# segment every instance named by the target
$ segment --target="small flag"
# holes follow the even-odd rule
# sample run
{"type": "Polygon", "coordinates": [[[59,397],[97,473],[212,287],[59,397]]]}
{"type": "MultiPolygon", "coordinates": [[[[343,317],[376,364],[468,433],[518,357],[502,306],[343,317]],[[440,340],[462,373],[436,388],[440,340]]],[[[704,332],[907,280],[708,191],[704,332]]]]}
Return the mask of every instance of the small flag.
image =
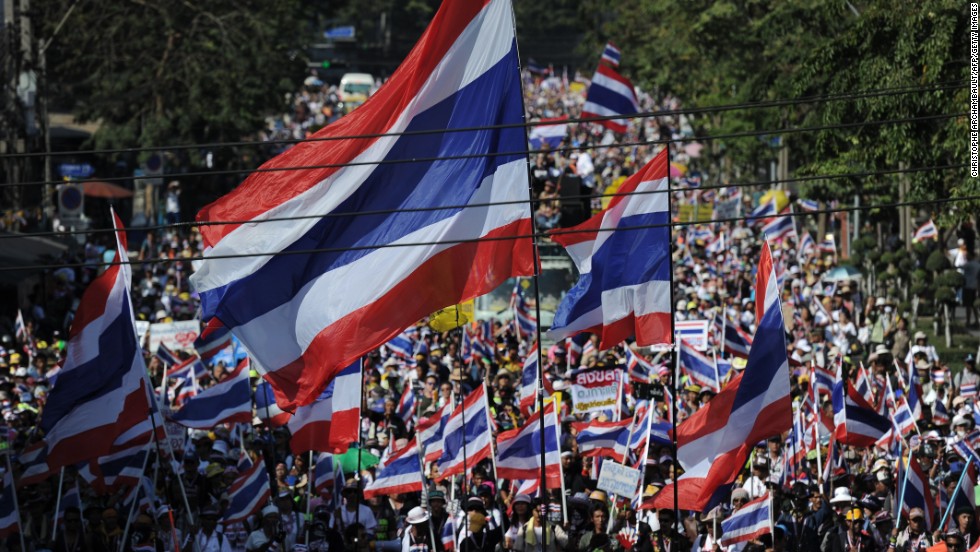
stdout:
{"type": "Polygon", "coordinates": [[[931,219],[916,230],[912,238],[912,243],[918,243],[923,240],[930,239],[938,240],[939,236],[939,232],[932,219],[931,219]]]}
{"type": "Polygon", "coordinates": [[[601,61],[608,63],[611,67],[616,68],[619,66],[621,59],[621,52],[612,42],[608,42],[605,47],[602,54],[601,61]]]}

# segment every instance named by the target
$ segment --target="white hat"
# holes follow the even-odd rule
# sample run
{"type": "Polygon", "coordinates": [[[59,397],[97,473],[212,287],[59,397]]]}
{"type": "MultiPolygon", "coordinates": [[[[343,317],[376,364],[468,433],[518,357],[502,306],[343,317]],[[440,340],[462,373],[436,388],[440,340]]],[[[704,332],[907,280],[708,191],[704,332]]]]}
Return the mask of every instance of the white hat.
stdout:
{"type": "Polygon", "coordinates": [[[831,504],[850,503],[855,499],[851,496],[847,487],[839,487],[834,489],[833,497],[830,501],[831,504]]]}
{"type": "Polygon", "coordinates": [[[262,508],[261,514],[263,518],[270,516],[278,516],[280,513],[278,508],[274,505],[270,505],[262,508]]]}
{"type": "Polygon", "coordinates": [[[408,514],[406,519],[407,523],[414,525],[426,522],[430,519],[429,513],[420,506],[416,506],[411,509],[408,514]]]}

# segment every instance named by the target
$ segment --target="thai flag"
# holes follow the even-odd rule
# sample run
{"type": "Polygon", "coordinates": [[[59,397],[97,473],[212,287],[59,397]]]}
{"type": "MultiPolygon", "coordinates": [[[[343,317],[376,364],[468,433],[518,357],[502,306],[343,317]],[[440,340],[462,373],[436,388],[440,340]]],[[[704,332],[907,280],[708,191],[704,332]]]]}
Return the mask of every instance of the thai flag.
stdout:
{"type": "Polygon", "coordinates": [[[795,224],[795,220],[790,207],[778,216],[768,219],[762,228],[762,232],[768,240],[775,242],[783,240],[789,237],[796,239],[797,235],[795,224]]]}
{"type": "Polygon", "coordinates": [[[816,245],[812,237],[808,232],[804,232],[800,238],[797,245],[798,257],[803,258],[808,257],[816,251],[816,245]]]}
{"type": "Polygon", "coordinates": [[[980,457],[974,449],[974,444],[980,437],[980,429],[975,429],[971,433],[961,440],[955,442],[951,445],[954,450],[965,462],[970,463],[980,466],[980,457]]]}
{"type": "Polygon", "coordinates": [[[722,547],[726,547],[738,543],[756,539],[771,532],[771,524],[772,512],[770,494],[766,494],[746,504],[732,513],[730,517],[721,522],[722,536],[719,543],[722,547]]]}
{"type": "Polygon", "coordinates": [[[165,364],[169,367],[174,367],[182,363],[178,356],[162,343],[160,343],[155,356],[161,360],[165,364]]]}
{"type": "Polygon", "coordinates": [[[916,427],[916,421],[913,417],[904,396],[895,399],[895,409],[892,414],[893,418],[894,426],[900,434],[906,435],[910,432],[915,431],[916,427]]]}
{"type": "Polygon", "coordinates": [[[581,333],[566,339],[565,343],[568,361],[571,366],[578,366],[580,361],[583,357],[583,347],[587,344],[591,344],[591,334],[587,333],[581,333]]]}
{"type": "Polygon", "coordinates": [[[244,454],[238,465],[239,475],[227,491],[228,495],[228,505],[222,516],[225,525],[244,521],[261,510],[270,499],[271,493],[269,477],[264,468],[264,462],[260,455],[254,463],[244,454]]]}
{"type": "Polygon", "coordinates": [[[535,335],[537,326],[537,322],[535,318],[531,313],[520,285],[520,279],[515,284],[511,297],[511,307],[514,312],[515,329],[518,336],[522,339],[535,335]]]}
{"type": "Polygon", "coordinates": [[[935,426],[949,424],[951,420],[947,409],[943,403],[943,401],[936,401],[933,403],[932,420],[935,426]]]}
{"type": "Polygon", "coordinates": [[[589,338],[582,346],[582,350],[581,359],[597,354],[596,348],[594,342],[589,338]]]}
{"type": "Polygon", "coordinates": [[[715,239],[715,235],[713,231],[709,228],[700,226],[696,228],[691,233],[690,237],[692,241],[696,241],[700,240],[706,243],[713,241],[715,239]]]}
{"type": "Polygon", "coordinates": [[[665,192],[668,186],[666,149],[639,171],[624,182],[619,191],[625,194],[614,197],[606,209],[565,233],[552,233],[553,240],[564,246],[579,270],[580,279],[561,301],[548,336],[555,340],[583,332],[600,333],[600,349],[606,350],[635,335],[638,346],[672,344],[671,327],[672,308],[669,291],[671,271],[668,196],[665,192]],[[624,230],[618,228],[656,225],[642,230],[624,230]]]}
{"type": "Polygon", "coordinates": [[[460,352],[463,363],[466,364],[473,362],[475,355],[474,356],[473,338],[470,333],[469,329],[464,327],[462,331],[462,335],[460,347],[460,352]]]}
{"type": "Polygon", "coordinates": [[[48,447],[46,441],[38,441],[24,448],[16,459],[21,466],[21,471],[17,483],[18,488],[36,484],[44,481],[54,473],[58,471],[58,468],[52,468],[47,462],[48,447]]]}
{"type": "Polygon", "coordinates": [[[567,115],[558,118],[542,119],[533,123],[534,124],[529,133],[529,142],[532,149],[541,149],[546,144],[549,148],[553,149],[558,147],[567,135],[567,115]]]}
{"type": "Polygon", "coordinates": [[[456,546],[455,537],[455,523],[452,516],[448,516],[443,526],[440,538],[444,552],[453,552],[456,546]]]}
{"type": "Polygon", "coordinates": [[[690,380],[696,382],[699,386],[710,388],[716,392],[720,389],[720,385],[716,378],[715,366],[713,360],[706,355],[696,350],[686,341],[682,339],[679,346],[680,362],[680,366],[682,373],[686,374],[690,380]]]}
{"type": "Polygon", "coordinates": [[[418,437],[424,452],[424,460],[427,462],[435,462],[442,456],[443,450],[443,431],[445,426],[448,421],[451,410],[448,403],[440,408],[432,415],[419,421],[417,425],[416,430],[418,437]]]}
{"type": "Polygon", "coordinates": [[[939,236],[939,232],[932,219],[931,219],[923,225],[915,230],[912,238],[912,242],[915,243],[928,239],[938,240],[939,236]]]}
{"type": "Polygon", "coordinates": [[[811,305],[815,324],[820,325],[829,323],[832,319],[830,312],[826,308],[819,299],[817,295],[811,295],[811,305]]]}
{"type": "Polygon", "coordinates": [[[8,470],[3,477],[3,488],[0,494],[0,539],[5,539],[11,535],[18,534],[21,526],[20,515],[16,495],[16,490],[13,481],[13,476],[12,472],[8,470]]]}
{"type": "Polygon", "coordinates": [[[443,429],[443,452],[438,461],[439,475],[440,480],[453,475],[463,473],[464,467],[468,472],[479,462],[492,454],[492,429],[485,386],[480,386],[468,395],[449,417],[443,429]]]}
{"type": "Polygon", "coordinates": [[[797,203],[803,211],[808,212],[814,212],[819,210],[819,202],[815,200],[803,199],[802,198],[797,200],[797,203]]]}
{"type": "Polygon", "coordinates": [[[922,415],[922,405],[920,399],[922,395],[922,387],[918,380],[918,375],[914,369],[910,373],[909,383],[906,392],[908,406],[914,419],[917,420],[921,419],[922,415]]]}
{"type": "Polygon", "coordinates": [[[443,2],[415,47],[386,83],[353,113],[317,132],[311,141],[300,143],[263,165],[232,192],[200,211],[198,221],[250,221],[239,225],[204,225],[205,259],[190,280],[202,299],[203,318],[220,318],[240,340],[274,386],[277,400],[286,410],[315,401],[329,382],[345,367],[433,311],[488,293],[512,276],[529,276],[534,273],[531,214],[527,208],[527,165],[522,88],[510,0],[451,0],[443,2]],[[271,255],[267,253],[303,251],[302,255],[271,255]]]}
{"type": "MultiPolygon", "coordinates": [[[[792,409],[784,325],[770,248],[767,242],[762,249],[756,280],[756,316],[758,328],[745,370],[733,378],[718,395],[678,427],[676,437],[678,461],[685,471],[676,482],[680,508],[699,511],[713,499],[716,491],[730,485],[747,461],[751,450],[758,442],[789,430],[792,424],[792,409]]],[[[645,503],[644,507],[673,508],[674,484],[670,484],[645,503]]]]}
{"type": "MultiPolygon", "coordinates": [[[[137,336],[130,297],[131,271],[129,264],[112,264],[84,292],[69,333],[67,357],[59,376],[59,384],[51,390],[38,424],[48,444],[47,464],[55,469],[109,454],[128,445],[116,440],[147,419],[150,408],[146,368],[137,336]]],[[[116,231],[116,253],[113,262],[120,263],[125,259],[126,239],[122,224],[113,211],[114,227],[116,231]]]]}
{"type": "Polygon", "coordinates": [[[931,372],[931,377],[933,384],[944,384],[946,381],[946,377],[945,370],[941,369],[936,369],[931,372]]]}
{"type": "Polygon", "coordinates": [[[960,396],[967,398],[973,398],[977,397],[977,388],[976,384],[968,383],[964,383],[960,388],[960,396]]]}
{"type": "MultiPolygon", "coordinates": [[[[329,487],[332,487],[334,482],[334,468],[333,455],[329,453],[319,453],[316,458],[314,469],[314,490],[319,494],[329,487]]],[[[334,489],[334,493],[338,492],[338,489],[334,489]]]]}
{"type": "Polygon", "coordinates": [[[648,402],[644,401],[643,404],[638,404],[632,420],[632,430],[630,439],[628,443],[628,450],[644,461],[646,460],[642,453],[648,442],[650,434],[650,427],[654,414],[648,402]]]}
{"type": "Polygon", "coordinates": [[[839,443],[855,446],[873,446],[891,427],[890,421],[877,413],[873,407],[856,391],[849,381],[841,380],[838,373],[838,380],[835,384],[832,395],[836,438],[839,443]]]}
{"type": "Polygon", "coordinates": [[[78,466],[78,474],[83,479],[99,494],[111,494],[124,487],[138,484],[142,476],[148,452],[146,445],[139,446],[95,459],[78,466]]]}
{"type": "Polygon", "coordinates": [[[874,398],[871,384],[866,370],[861,362],[856,370],[855,389],[869,404],[874,404],[874,398]]]}
{"type": "Polygon", "coordinates": [[[976,487],[977,475],[977,466],[969,462],[965,467],[966,473],[963,477],[963,482],[957,489],[953,495],[954,511],[964,507],[972,509],[976,508],[975,499],[975,492],[972,490],[976,487]]]}
{"type": "Polygon", "coordinates": [[[537,396],[537,385],[539,380],[540,374],[538,359],[538,346],[536,342],[533,347],[529,350],[525,359],[521,377],[519,408],[522,414],[526,417],[533,410],[537,396]]]}
{"type": "Polygon", "coordinates": [[[346,451],[351,443],[358,441],[360,421],[362,370],[361,361],[357,360],[344,369],[330,383],[318,399],[312,404],[298,408],[287,424],[291,434],[290,447],[295,455],[312,450],[321,452],[342,453],[346,451]]]}
{"type": "Polygon", "coordinates": [[[913,508],[921,508],[925,514],[925,523],[927,532],[931,532],[934,526],[933,504],[935,504],[929,484],[928,477],[919,464],[917,459],[913,456],[908,459],[907,467],[902,465],[906,462],[900,462],[900,471],[898,481],[902,481],[904,476],[908,480],[903,486],[904,490],[903,513],[907,513],[913,508]],[[907,474],[903,474],[904,468],[909,470],[907,474]]]}
{"type": "Polygon", "coordinates": [[[812,383],[816,392],[820,395],[832,396],[833,391],[836,379],[833,373],[828,369],[815,364],[812,367],[812,383]]]}
{"type": "Polygon", "coordinates": [[[579,453],[583,456],[596,456],[612,458],[616,462],[623,463],[626,454],[632,422],[632,417],[616,422],[578,422],[571,424],[577,433],[576,437],[579,453]]]}
{"type": "Polygon", "coordinates": [[[488,361],[493,361],[495,354],[495,339],[492,321],[485,321],[480,323],[478,332],[473,343],[473,351],[475,355],[488,361]]]}
{"type": "Polygon", "coordinates": [[[653,377],[656,372],[652,364],[647,361],[627,347],[626,350],[626,365],[630,380],[635,382],[648,384],[652,382],[653,377]]]}
{"type": "Polygon", "coordinates": [[[212,318],[195,341],[193,345],[199,356],[203,359],[210,359],[226,348],[232,346],[232,335],[228,328],[223,325],[218,319],[212,318]]]}
{"type": "Polygon", "coordinates": [[[15,339],[18,340],[27,339],[27,332],[26,325],[22,313],[20,309],[18,309],[14,325],[15,335],[15,339]]]}
{"type": "Polygon", "coordinates": [[[723,231],[716,238],[706,245],[706,252],[712,254],[720,254],[726,252],[726,244],[725,235],[723,231]]]}
{"type": "Polygon", "coordinates": [[[823,253],[830,253],[836,255],[837,251],[835,238],[833,234],[828,233],[823,241],[818,245],[818,250],[823,253]]]}
{"type": "Polygon", "coordinates": [[[378,471],[373,481],[367,484],[364,489],[364,498],[368,499],[380,495],[394,495],[421,491],[423,486],[423,476],[418,447],[416,440],[412,439],[406,446],[392,454],[378,471]]]}
{"type": "Polygon", "coordinates": [[[673,430],[671,422],[660,419],[658,415],[651,419],[650,426],[650,440],[654,443],[667,446],[673,446],[673,440],[671,436],[673,430]]]}
{"type": "Polygon", "coordinates": [[[414,346],[410,338],[404,334],[399,334],[386,343],[385,347],[390,355],[405,360],[412,358],[414,346]]]}
{"type": "Polygon", "coordinates": [[[743,358],[748,358],[752,342],[752,337],[735,323],[729,319],[725,326],[724,341],[724,351],[732,355],[743,358]]]}
{"type": "Polygon", "coordinates": [[[544,407],[543,414],[544,423],[540,411],[530,416],[521,428],[501,433],[497,437],[497,449],[496,468],[498,477],[512,480],[537,478],[541,475],[542,437],[543,432],[546,484],[552,488],[558,488],[561,483],[561,472],[558,427],[554,402],[550,402],[544,407]]]}
{"type": "Polygon", "coordinates": [[[777,214],[776,204],[774,200],[771,200],[760,204],[747,218],[746,221],[751,225],[767,222],[769,218],[777,214]]]}
{"type": "Polygon", "coordinates": [[[416,403],[414,391],[410,382],[406,382],[403,392],[399,400],[396,411],[398,416],[408,424],[413,419],[415,412],[415,405],[416,403]]]}
{"type": "Polygon", "coordinates": [[[206,379],[210,377],[210,373],[199,356],[195,355],[173,366],[167,373],[167,378],[171,383],[195,381],[206,379]]]}
{"type": "Polygon", "coordinates": [[[612,42],[608,42],[605,47],[602,54],[601,61],[608,63],[610,67],[616,68],[619,66],[621,58],[621,52],[612,42]]]}
{"type": "Polygon", "coordinates": [[[695,349],[703,351],[707,349],[708,320],[677,320],[674,325],[675,337],[678,341],[688,341],[689,345],[693,346],[695,349]]]}
{"type": "Polygon", "coordinates": [[[260,381],[255,388],[254,394],[255,414],[262,422],[270,427],[280,427],[286,425],[290,418],[290,413],[282,410],[275,401],[273,390],[267,381],[260,381]]]}
{"type": "Polygon", "coordinates": [[[183,381],[180,381],[172,388],[173,394],[170,401],[175,408],[181,408],[186,402],[195,397],[200,393],[202,389],[195,378],[183,381]]]}
{"type": "MultiPolygon", "coordinates": [[[[635,114],[640,110],[634,88],[630,80],[622,76],[612,67],[600,63],[595,73],[588,89],[586,99],[582,109],[582,117],[626,116],[635,114]]],[[[627,132],[629,123],[625,118],[596,121],[601,125],[608,129],[622,134],[627,132]]]]}
{"type": "Polygon", "coordinates": [[[249,363],[245,358],[227,378],[198,394],[184,403],[182,407],[170,416],[170,420],[189,428],[198,429],[210,429],[225,423],[249,423],[252,419],[251,385],[249,379],[249,363]]]}

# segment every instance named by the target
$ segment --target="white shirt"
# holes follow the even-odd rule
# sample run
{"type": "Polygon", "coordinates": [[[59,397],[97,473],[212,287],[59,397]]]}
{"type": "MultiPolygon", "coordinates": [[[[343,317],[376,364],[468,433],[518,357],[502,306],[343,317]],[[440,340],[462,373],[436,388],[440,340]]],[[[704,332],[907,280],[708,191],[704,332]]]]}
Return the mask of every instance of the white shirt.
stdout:
{"type": "Polygon", "coordinates": [[[199,530],[196,536],[197,548],[200,552],[232,552],[228,539],[220,537],[217,530],[212,531],[211,536],[205,535],[204,530],[199,530]]]}
{"type": "Polygon", "coordinates": [[[343,534],[344,528],[349,527],[358,522],[363,526],[368,534],[373,535],[377,527],[377,521],[371,509],[367,505],[359,504],[360,514],[358,519],[356,511],[351,511],[344,507],[340,509],[341,516],[340,517],[339,524],[335,516],[334,523],[334,527],[343,534]]]}

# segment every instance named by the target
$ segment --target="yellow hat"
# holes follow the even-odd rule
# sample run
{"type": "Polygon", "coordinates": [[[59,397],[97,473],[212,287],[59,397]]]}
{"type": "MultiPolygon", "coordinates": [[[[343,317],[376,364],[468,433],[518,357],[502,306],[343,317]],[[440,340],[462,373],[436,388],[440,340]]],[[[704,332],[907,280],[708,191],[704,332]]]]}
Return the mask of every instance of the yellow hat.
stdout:
{"type": "Polygon", "coordinates": [[[862,519],[862,512],[860,508],[855,508],[848,511],[845,516],[845,519],[849,521],[853,521],[862,519]]]}

